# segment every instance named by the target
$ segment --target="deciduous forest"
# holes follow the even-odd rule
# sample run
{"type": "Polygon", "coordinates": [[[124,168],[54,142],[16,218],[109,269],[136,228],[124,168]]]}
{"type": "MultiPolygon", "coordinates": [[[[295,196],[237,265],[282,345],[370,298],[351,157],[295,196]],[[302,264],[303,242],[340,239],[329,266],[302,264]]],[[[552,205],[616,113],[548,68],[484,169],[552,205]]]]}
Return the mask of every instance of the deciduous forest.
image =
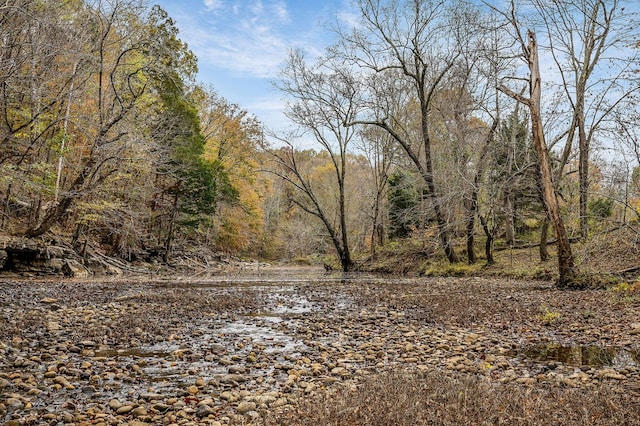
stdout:
{"type": "MultiPolygon", "coordinates": [[[[640,425],[640,7],[637,0],[352,0],[348,17],[326,25],[333,38],[323,49],[287,51],[273,87],[283,102],[288,128],[271,129],[253,113],[221,95],[223,89],[199,81],[197,56],[182,38],[177,21],[162,8],[144,0],[0,0],[0,423],[9,426],[36,425],[364,425],[368,426],[465,425],[640,425]]],[[[315,2],[274,1],[284,11],[315,2]]]]}
{"type": "Polygon", "coordinates": [[[322,262],[347,271],[413,246],[413,254],[457,264],[493,264],[495,250],[534,246],[544,261],[552,244],[560,286],[571,286],[580,278],[581,258],[571,246],[605,238],[612,230],[625,229],[625,238],[637,239],[640,231],[639,33],[637,9],[619,0],[456,2],[356,0],[360,21],[353,27],[334,25],[335,42],[318,55],[292,50],[275,84],[285,101],[291,131],[276,133],[211,87],[197,81],[197,58],[182,40],[172,17],[159,7],[139,0],[13,0],[0,5],[0,230],[4,239],[25,238],[71,248],[79,255],[97,254],[127,261],[175,263],[184,258],[200,264],[221,256],[269,260],[322,262]]]}

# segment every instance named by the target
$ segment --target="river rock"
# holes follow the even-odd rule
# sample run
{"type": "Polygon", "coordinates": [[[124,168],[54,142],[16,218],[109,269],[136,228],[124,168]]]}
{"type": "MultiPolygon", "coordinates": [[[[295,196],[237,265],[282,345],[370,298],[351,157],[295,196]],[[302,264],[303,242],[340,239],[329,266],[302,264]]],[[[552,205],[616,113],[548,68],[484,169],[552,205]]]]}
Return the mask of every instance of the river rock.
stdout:
{"type": "Polygon", "coordinates": [[[131,412],[134,408],[132,405],[122,405],[121,407],[116,410],[116,414],[121,415],[127,414],[131,412]]]}
{"type": "Polygon", "coordinates": [[[6,405],[13,408],[21,408],[24,406],[24,402],[21,399],[13,397],[10,397],[6,399],[6,405]]]}
{"type": "Polygon", "coordinates": [[[225,391],[220,394],[220,398],[226,401],[231,403],[236,402],[240,400],[240,396],[236,392],[225,391]]]}
{"type": "Polygon", "coordinates": [[[240,374],[229,374],[224,376],[219,379],[221,383],[245,382],[246,380],[244,376],[240,374]]]}
{"type": "Polygon", "coordinates": [[[141,393],[140,396],[141,399],[147,400],[149,401],[160,400],[164,399],[164,396],[162,394],[154,393],[141,393]]]}
{"type": "Polygon", "coordinates": [[[171,409],[171,406],[167,404],[163,403],[156,403],[151,407],[155,410],[159,412],[163,413],[171,409]]]}
{"type": "Polygon", "coordinates": [[[207,416],[216,414],[216,411],[211,407],[207,405],[203,404],[202,404],[197,407],[196,412],[196,416],[200,418],[207,417],[207,416]]]}
{"type": "Polygon", "coordinates": [[[246,370],[247,369],[243,366],[239,365],[233,365],[228,367],[228,373],[233,374],[245,374],[246,370]]]}
{"type": "Polygon", "coordinates": [[[243,414],[245,414],[256,409],[256,403],[251,401],[243,401],[238,405],[236,409],[238,413],[243,414]]]}
{"type": "Polygon", "coordinates": [[[147,415],[148,414],[146,408],[141,406],[139,407],[137,407],[132,410],[131,413],[134,417],[142,417],[147,415]]]}

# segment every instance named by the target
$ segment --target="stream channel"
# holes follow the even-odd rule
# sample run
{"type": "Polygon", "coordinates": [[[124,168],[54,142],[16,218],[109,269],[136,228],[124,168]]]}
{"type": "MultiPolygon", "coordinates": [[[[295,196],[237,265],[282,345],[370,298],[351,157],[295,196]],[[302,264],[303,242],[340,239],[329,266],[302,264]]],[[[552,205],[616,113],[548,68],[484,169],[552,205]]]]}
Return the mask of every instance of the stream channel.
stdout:
{"type": "Polygon", "coordinates": [[[469,327],[447,326],[433,322],[411,303],[405,303],[404,295],[425,286],[418,278],[388,278],[363,274],[326,274],[318,268],[254,268],[215,276],[107,281],[96,283],[51,282],[0,283],[3,333],[0,342],[0,419],[60,418],[62,412],[79,419],[121,411],[125,417],[137,406],[140,420],[154,421],[153,414],[179,409],[195,417],[209,414],[222,416],[240,409],[240,402],[250,403],[252,409],[270,409],[290,403],[298,395],[308,395],[337,382],[348,384],[384,369],[399,367],[426,370],[434,368],[481,375],[500,381],[519,381],[525,384],[557,380],[575,383],[607,377],[637,379],[640,354],[636,348],[592,345],[581,346],[550,341],[524,342],[516,336],[509,337],[486,326],[469,327]],[[210,400],[211,413],[196,409],[210,400]]]}

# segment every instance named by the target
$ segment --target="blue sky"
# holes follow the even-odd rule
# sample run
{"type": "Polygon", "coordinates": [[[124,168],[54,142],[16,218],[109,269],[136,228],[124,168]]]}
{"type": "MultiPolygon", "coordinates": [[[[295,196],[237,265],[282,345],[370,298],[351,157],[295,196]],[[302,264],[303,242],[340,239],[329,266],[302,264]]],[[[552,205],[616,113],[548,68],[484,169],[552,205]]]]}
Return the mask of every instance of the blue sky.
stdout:
{"type": "Polygon", "coordinates": [[[269,128],[281,131],[287,124],[282,112],[282,95],[273,89],[271,81],[277,77],[289,49],[302,48],[312,55],[321,52],[331,41],[332,36],[328,27],[337,20],[345,21],[353,18],[348,8],[349,0],[151,0],[151,4],[159,4],[175,21],[180,31],[180,37],[198,57],[200,82],[212,86],[222,96],[253,114],[269,128]]]}

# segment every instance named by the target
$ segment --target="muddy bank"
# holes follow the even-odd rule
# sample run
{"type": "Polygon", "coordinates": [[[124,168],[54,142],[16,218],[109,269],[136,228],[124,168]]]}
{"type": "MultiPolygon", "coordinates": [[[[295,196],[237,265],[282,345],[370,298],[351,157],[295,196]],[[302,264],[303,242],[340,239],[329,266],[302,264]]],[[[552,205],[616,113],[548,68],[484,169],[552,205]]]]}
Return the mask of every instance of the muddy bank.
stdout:
{"type": "Polygon", "coordinates": [[[603,384],[640,397],[640,305],[637,299],[611,291],[562,292],[545,282],[472,278],[431,278],[407,279],[357,275],[328,274],[313,268],[282,269],[270,267],[258,267],[206,277],[117,279],[95,281],[65,280],[0,282],[0,418],[7,424],[240,424],[256,422],[269,413],[285,412],[299,402],[338,386],[351,386],[381,370],[403,369],[448,371],[487,378],[495,383],[516,383],[522,386],[592,387],[603,384]]]}

